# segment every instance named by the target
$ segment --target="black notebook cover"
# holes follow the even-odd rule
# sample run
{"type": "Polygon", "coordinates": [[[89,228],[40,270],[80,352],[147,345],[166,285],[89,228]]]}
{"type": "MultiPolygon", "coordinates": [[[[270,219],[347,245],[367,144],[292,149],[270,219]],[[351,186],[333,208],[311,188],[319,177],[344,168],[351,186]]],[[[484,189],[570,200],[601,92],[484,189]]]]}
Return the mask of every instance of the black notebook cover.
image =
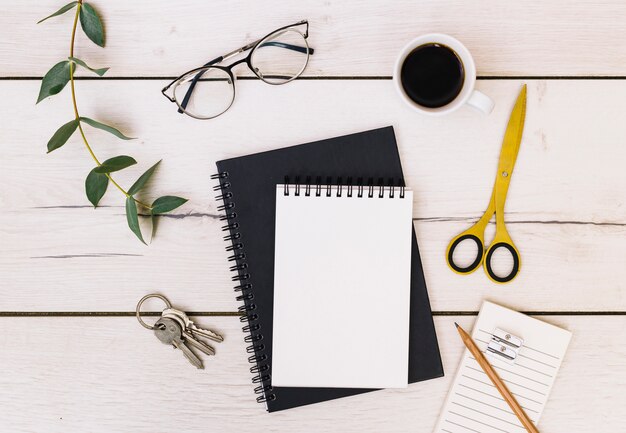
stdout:
{"type": "MultiPolygon", "coordinates": [[[[271,387],[271,373],[275,211],[275,187],[288,177],[292,182],[298,177],[303,184],[308,177],[313,182],[320,177],[325,184],[329,177],[334,184],[340,180],[375,179],[404,179],[393,128],[388,127],[216,162],[222,194],[225,228],[230,231],[228,250],[232,252],[233,271],[237,273],[233,278],[237,283],[238,300],[243,302],[240,309],[246,316],[242,317],[246,341],[250,342],[249,353],[259,402],[267,401],[267,408],[271,412],[371,391],[367,389],[271,387]]],[[[443,370],[416,238],[413,230],[410,311],[409,383],[443,376],[443,370]]],[[[345,311],[356,320],[362,321],[364,326],[377,326],[375,317],[360,317],[358,311],[345,311]]],[[[329,356],[312,348],[306,356],[329,356]]]]}

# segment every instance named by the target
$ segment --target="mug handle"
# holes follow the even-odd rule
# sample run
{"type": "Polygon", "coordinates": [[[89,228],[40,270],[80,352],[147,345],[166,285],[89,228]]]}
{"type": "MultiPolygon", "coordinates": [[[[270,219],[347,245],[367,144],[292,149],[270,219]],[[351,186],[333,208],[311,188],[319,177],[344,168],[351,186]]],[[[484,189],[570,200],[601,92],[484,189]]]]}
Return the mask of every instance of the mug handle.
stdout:
{"type": "Polygon", "coordinates": [[[477,109],[485,114],[490,114],[494,107],[494,103],[493,100],[483,93],[475,89],[468,100],[467,99],[467,104],[477,109]]]}

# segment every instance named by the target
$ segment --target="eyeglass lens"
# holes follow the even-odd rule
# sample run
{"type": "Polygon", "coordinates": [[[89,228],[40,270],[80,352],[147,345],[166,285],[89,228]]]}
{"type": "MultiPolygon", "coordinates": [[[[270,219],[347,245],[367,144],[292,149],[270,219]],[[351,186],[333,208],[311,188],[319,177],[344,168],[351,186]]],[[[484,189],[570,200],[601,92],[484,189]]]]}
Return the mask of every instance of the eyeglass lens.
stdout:
{"type": "Polygon", "coordinates": [[[292,80],[301,74],[305,67],[308,61],[308,48],[306,40],[302,34],[296,30],[292,29],[287,29],[275,33],[269,36],[258,44],[251,56],[251,64],[255,73],[263,80],[271,84],[281,84],[292,80]]]}
{"type": "Polygon", "coordinates": [[[179,80],[174,90],[174,96],[179,105],[185,105],[184,111],[191,116],[206,119],[214,117],[226,111],[230,106],[234,98],[234,87],[230,74],[224,70],[213,67],[208,67],[188,74],[179,80]],[[187,95],[186,104],[182,103],[187,95]],[[193,87],[192,92],[188,91],[193,87]]]}

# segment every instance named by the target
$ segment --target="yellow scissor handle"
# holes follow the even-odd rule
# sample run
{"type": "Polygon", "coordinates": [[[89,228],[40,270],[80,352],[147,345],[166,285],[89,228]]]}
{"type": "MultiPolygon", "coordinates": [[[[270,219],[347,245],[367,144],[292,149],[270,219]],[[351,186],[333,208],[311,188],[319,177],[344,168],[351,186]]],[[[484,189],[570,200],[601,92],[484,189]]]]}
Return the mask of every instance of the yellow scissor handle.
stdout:
{"type": "Polygon", "coordinates": [[[447,247],[446,254],[447,263],[451,270],[459,274],[468,274],[474,272],[482,263],[485,255],[484,242],[484,235],[485,229],[495,211],[495,202],[494,197],[495,191],[494,189],[488,208],[481,218],[472,226],[452,239],[447,247]],[[458,245],[465,240],[471,240],[475,242],[477,247],[477,254],[475,259],[469,266],[465,267],[458,266],[454,261],[454,252],[458,245]]]}
{"type": "Polygon", "coordinates": [[[503,220],[498,223],[500,216],[496,211],[496,202],[495,200],[496,190],[494,187],[488,208],[481,218],[472,226],[452,239],[447,247],[446,256],[448,265],[450,269],[458,274],[468,274],[474,272],[482,264],[487,275],[491,280],[497,283],[505,283],[513,280],[517,275],[521,267],[521,261],[519,252],[513,242],[507,230],[503,220]],[[461,267],[454,262],[454,252],[458,245],[465,240],[471,240],[475,242],[477,247],[477,254],[475,259],[468,267],[461,267]],[[513,259],[513,265],[508,275],[501,277],[495,274],[492,268],[491,263],[494,252],[500,248],[504,248],[508,250],[513,259]],[[495,212],[496,214],[496,232],[493,240],[490,246],[485,251],[484,242],[484,235],[486,227],[495,212]]]}
{"type": "Polygon", "coordinates": [[[487,275],[493,282],[500,283],[506,283],[512,281],[518,274],[521,268],[521,263],[520,254],[508,233],[504,224],[501,224],[496,226],[496,233],[493,241],[485,253],[484,262],[484,268],[487,275]],[[495,274],[492,268],[491,263],[494,252],[500,248],[504,248],[508,250],[513,259],[513,264],[511,270],[508,275],[501,277],[495,274]]]}

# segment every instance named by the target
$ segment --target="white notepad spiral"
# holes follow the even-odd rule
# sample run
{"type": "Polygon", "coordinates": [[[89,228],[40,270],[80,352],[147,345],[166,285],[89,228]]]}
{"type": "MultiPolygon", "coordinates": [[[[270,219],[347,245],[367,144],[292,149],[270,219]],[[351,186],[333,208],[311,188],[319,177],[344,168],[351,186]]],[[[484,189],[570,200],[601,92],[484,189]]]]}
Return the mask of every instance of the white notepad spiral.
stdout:
{"type": "Polygon", "coordinates": [[[408,380],[409,313],[412,229],[412,191],[403,186],[383,185],[381,180],[375,185],[373,179],[363,182],[359,178],[354,186],[350,179],[343,185],[322,184],[319,179],[314,183],[276,185],[276,219],[272,369],[272,386],[372,388],[406,387],[408,380]],[[361,321],[353,319],[355,315],[368,318],[367,330],[361,321]]]}
{"type": "Polygon", "coordinates": [[[299,178],[296,178],[294,184],[289,184],[289,179],[287,176],[283,185],[283,192],[286,197],[292,194],[296,196],[300,195],[320,197],[323,195],[327,197],[335,196],[340,197],[344,196],[349,197],[355,196],[359,198],[365,197],[370,198],[405,198],[405,193],[406,189],[404,183],[401,179],[395,182],[391,178],[385,186],[383,183],[383,178],[379,178],[375,186],[373,178],[368,178],[365,183],[362,178],[358,178],[353,185],[353,178],[347,178],[347,183],[343,184],[342,178],[337,178],[337,184],[330,184],[331,178],[327,178],[327,184],[321,185],[321,177],[317,177],[317,182],[313,184],[308,176],[304,184],[299,184],[299,178]]]}

